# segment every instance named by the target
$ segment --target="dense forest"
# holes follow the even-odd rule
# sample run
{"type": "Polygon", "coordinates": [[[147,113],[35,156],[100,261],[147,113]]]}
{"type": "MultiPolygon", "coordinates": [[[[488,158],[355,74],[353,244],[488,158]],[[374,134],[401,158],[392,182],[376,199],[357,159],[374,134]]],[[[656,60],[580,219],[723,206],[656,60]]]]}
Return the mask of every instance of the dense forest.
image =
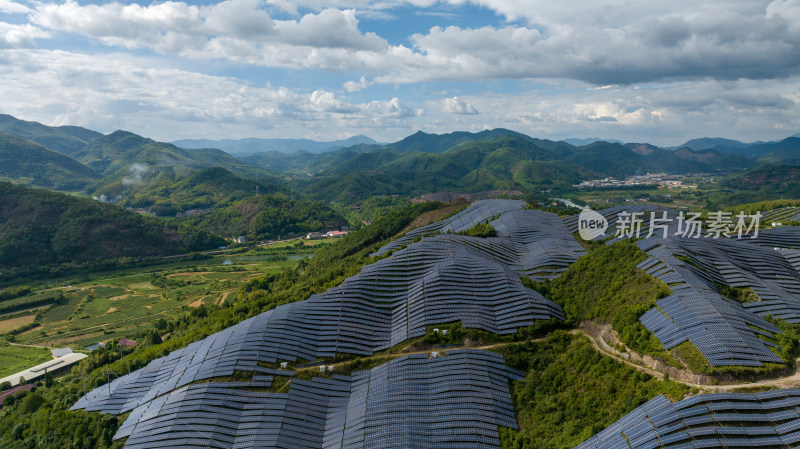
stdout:
{"type": "Polygon", "coordinates": [[[660,343],[637,319],[654,305],[656,300],[668,296],[671,292],[663,282],[650,276],[635,267],[648,256],[633,243],[626,240],[609,245],[591,244],[589,254],[571,265],[561,276],[542,283],[526,282],[552,300],[562,305],[567,316],[567,325],[576,326],[585,321],[593,321],[599,324],[611,324],[625,344],[632,349],[645,354],[668,357],[660,343]]]}
{"type": "Polygon", "coordinates": [[[178,221],[227,237],[245,236],[250,240],[264,240],[316,231],[336,230],[348,224],[347,220],[323,203],[304,199],[297,199],[285,194],[269,194],[237,201],[226,207],[219,208],[197,215],[184,218],[178,221]]]}
{"type": "Polygon", "coordinates": [[[79,190],[88,183],[100,177],[91,169],[66,155],[50,150],[31,141],[26,140],[11,134],[0,133],[0,179],[11,180],[26,185],[38,186],[58,190],[79,190]]]}
{"type": "Polygon", "coordinates": [[[134,188],[116,204],[121,206],[135,208],[144,208],[158,216],[173,216],[193,210],[200,210],[225,207],[235,201],[261,194],[288,193],[288,189],[276,184],[263,183],[243,178],[224,168],[212,167],[195,172],[183,177],[176,178],[172,175],[165,175],[144,186],[134,188]]]}
{"type": "Polygon", "coordinates": [[[44,273],[79,264],[96,262],[113,259],[160,256],[209,249],[224,245],[225,241],[213,235],[189,226],[167,223],[111,205],[91,200],[39,189],[26,188],[5,182],[0,182],[0,233],[3,237],[0,243],[0,267],[3,280],[21,276],[27,273],[44,273]]]}
{"type": "Polygon", "coordinates": [[[501,448],[510,449],[572,448],[660,393],[679,401],[689,391],[688,387],[678,383],[656,379],[599,353],[584,336],[575,336],[563,331],[556,331],[542,341],[521,343],[508,346],[500,351],[505,357],[507,364],[526,373],[524,380],[513,383],[512,387],[520,431],[501,429],[501,448]]]}

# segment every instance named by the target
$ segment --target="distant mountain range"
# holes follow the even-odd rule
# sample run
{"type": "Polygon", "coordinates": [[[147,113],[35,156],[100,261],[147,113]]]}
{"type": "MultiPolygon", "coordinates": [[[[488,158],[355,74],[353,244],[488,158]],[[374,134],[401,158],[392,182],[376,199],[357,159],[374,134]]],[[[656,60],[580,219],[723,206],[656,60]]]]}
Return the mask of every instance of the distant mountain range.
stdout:
{"type": "Polygon", "coordinates": [[[592,138],[557,141],[536,138],[514,131],[500,128],[473,133],[462,131],[444,134],[416,133],[394,143],[380,144],[365,136],[326,142],[297,139],[183,140],[165,144],[122,130],[105,135],[79,127],[52,127],[0,114],[0,175],[0,179],[58,190],[80,191],[84,194],[137,207],[164,206],[164,210],[181,211],[187,208],[225,204],[247,198],[257,183],[264,193],[299,191],[313,199],[341,201],[345,204],[378,194],[409,195],[454,189],[465,191],[505,189],[525,189],[535,191],[566,187],[586,177],[625,176],[649,172],[693,173],[744,170],[763,164],[800,165],[800,137],[789,137],[781,141],[745,143],[723,138],[693,139],[677,147],[663,148],[647,143],[623,143],[592,138]],[[191,177],[200,172],[237,191],[215,191],[212,184],[197,185],[191,177]],[[192,202],[173,189],[179,185],[197,194],[200,200],[192,202]],[[223,171],[203,172],[214,167],[223,171]]]}
{"type": "Polygon", "coordinates": [[[218,149],[189,150],[177,147],[171,144],[158,142],[124,131],[117,131],[106,136],[99,137],[75,154],[77,160],[85,164],[103,175],[103,178],[87,186],[86,190],[96,196],[104,195],[108,198],[120,197],[141,185],[147,185],[159,179],[186,176],[196,171],[214,167],[221,167],[231,171],[242,177],[269,184],[278,184],[282,182],[268,170],[252,166],[218,149]]]}
{"type": "Polygon", "coordinates": [[[591,137],[589,138],[572,138],[564,139],[563,141],[571,145],[576,146],[583,146],[591,144],[599,141],[603,141],[611,143],[615,143],[624,144],[625,142],[613,139],[604,139],[591,137]]]}
{"type": "Polygon", "coordinates": [[[341,140],[322,142],[306,139],[272,139],[254,138],[214,140],[200,139],[185,139],[172,142],[176,146],[188,149],[196,149],[213,148],[220,149],[230,154],[238,156],[244,156],[258,153],[275,152],[286,154],[291,154],[299,152],[320,153],[331,151],[340,148],[363,144],[371,145],[379,143],[366,136],[360,135],[341,140]]]}

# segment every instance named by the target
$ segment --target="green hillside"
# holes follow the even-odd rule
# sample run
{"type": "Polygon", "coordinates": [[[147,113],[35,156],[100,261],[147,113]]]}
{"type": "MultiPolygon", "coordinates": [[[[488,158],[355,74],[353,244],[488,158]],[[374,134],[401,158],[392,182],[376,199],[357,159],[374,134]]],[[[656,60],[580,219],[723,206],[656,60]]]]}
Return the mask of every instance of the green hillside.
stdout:
{"type": "Polygon", "coordinates": [[[187,226],[175,226],[108,204],[40,189],[31,189],[2,181],[0,188],[0,269],[8,274],[21,273],[50,266],[78,264],[118,258],[158,256],[215,248],[224,242],[219,238],[187,226]]]}
{"type": "Polygon", "coordinates": [[[188,223],[211,232],[227,237],[246,236],[249,241],[284,237],[291,233],[300,234],[315,231],[326,231],[348,225],[348,221],[323,203],[302,199],[295,199],[283,194],[270,194],[241,200],[223,208],[219,208],[202,214],[181,219],[181,223],[188,223]]]}
{"type": "Polygon", "coordinates": [[[64,154],[71,155],[82,149],[91,141],[102,136],[100,133],[76,126],[51,127],[35,122],[23,121],[9,115],[0,114],[0,132],[8,133],[37,143],[51,150],[60,152],[64,154]]]}
{"type": "Polygon", "coordinates": [[[534,189],[541,183],[551,187],[557,185],[565,187],[593,173],[580,167],[576,164],[563,161],[555,154],[538,146],[527,139],[515,136],[505,136],[490,140],[464,142],[439,154],[416,151],[398,152],[385,149],[359,154],[339,165],[322,173],[305,187],[304,193],[318,199],[349,203],[375,195],[414,195],[422,193],[452,190],[476,191],[498,189],[534,189]]]}
{"type": "Polygon", "coordinates": [[[800,151],[800,137],[792,136],[780,141],[755,144],[747,148],[747,154],[753,157],[765,156],[769,159],[776,160],[780,159],[781,155],[793,154],[795,158],[800,151]]]}
{"type": "Polygon", "coordinates": [[[584,168],[611,175],[617,177],[623,177],[641,170],[641,165],[638,155],[629,149],[619,144],[599,141],[583,147],[582,147],[575,153],[567,157],[566,160],[574,163],[584,168]]]}
{"type": "Polygon", "coordinates": [[[687,386],[674,382],[657,379],[602,354],[594,349],[586,337],[570,335],[562,331],[556,331],[543,341],[520,343],[501,349],[509,366],[525,372],[525,378],[511,384],[520,431],[501,428],[501,449],[572,448],[658,394],[665,394],[674,400],[682,399],[690,390],[687,386]]]}
{"type": "Polygon", "coordinates": [[[775,163],[790,165],[800,165],[800,138],[796,137],[791,137],[772,144],[765,144],[756,148],[760,151],[773,150],[758,158],[758,162],[775,163]]]}
{"type": "Polygon", "coordinates": [[[0,177],[9,180],[22,184],[49,188],[59,190],[79,190],[83,188],[99,176],[93,170],[68,156],[48,149],[34,142],[10,134],[0,133],[0,177]]]}
{"type": "Polygon", "coordinates": [[[242,178],[230,171],[219,166],[198,171],[177,179],[172,172],[166,173],[149,184],[133,190],[118,203],[122,206],[136,208],[146,208],[160,216],[172,216],[190,210],[224,207],[235,201],[254,196],[258,193],[263,194],[280,193],[288,190],[276,184],[261,183],[242,178]]]}
{"type": "Polygon", "coordinates": [[[148,184],[165,176],[184,177],[195,171],[211,167],[221,167],[232,171],[238,175],[264,183],[279,184],[279,179],[266,170],[248,165],[220,150],[211,149],[191,150],[182,149],[170,144],[158,142],[124,131],[118,131],[97,139],[75,155],[78,160],[106,176],[86,189],[95,196],[104,195],[111,198],[125,195],[135,187],[148,184]]]}
{"type": "Polygon", "coordinates": [[[722,188],[719,194],[714,196],[713,201],[710,201],[709,208],[727,208],[734,204],[738,204],[794,198],[800,198],[800,166],[772,164],[763,164],[757,167],[742,173],[728,176],[720,182],[722,188]]]}
{"type": "Polygon", "coordinates": [[[313,198],[350,204],[373,195],[415,195],[432,192],[457,191],[473,192],[500,189],[518,189],[529,193],[545,190],[566,191],[582,180],[607,176],[620,178],[650,172],[687,173],[710,173],[718,170],[749,167],[754,162],[739,155],[720,155],[716,153],[699,153],[686,149],[677,153],[646,144],[623,144],[600,141],[577,148],[566,143],[536,139],[506,130],[494,130],[476,134],[460,133],[437,135],[419,133],[380,149],[358,153],[341,151],[331,155],[327,165],[310,181],[299,180],[304,192],[313,198]],[[445,150],[441,147],[459,141],[459,143],[445,150]]]}
{"type": "Polygon", "coordinates": [[[319,172],[339,165],[346,162],[362,153],[380,150],[383,146],[375,144],[359,144],[321,153],[313,153],[304,151],[288,154],[276,151],[263,152],[240,157],[242,161],[251,165],[277,171],[284,171],[302,174],[319,172]]]}
{"type": "Polygon", "coordinates": [[[420,131],[397,142],[387,145],[385,148],[392,151],[404,152],[417,151],[431,153],[441,153],[455,146],[465,142],[476,141],[493,140],[500,137],[511,136],[522,138],[527,138],[522,134],[506,129],[498,128],[498,129],[482,131],[478,133],[473,133],[460,131],[446,134],[431,134],[420,131]]]}

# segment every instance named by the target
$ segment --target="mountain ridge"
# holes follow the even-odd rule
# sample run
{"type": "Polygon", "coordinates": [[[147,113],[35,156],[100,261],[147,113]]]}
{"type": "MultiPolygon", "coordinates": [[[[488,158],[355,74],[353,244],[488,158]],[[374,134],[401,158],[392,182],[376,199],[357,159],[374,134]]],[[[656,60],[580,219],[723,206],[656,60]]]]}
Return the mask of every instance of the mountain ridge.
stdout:
{"type": "Polygon", "coordinates": [[[101,137],[101,133],[84,128],[74,126],[52,127],[37,122],[21,120],[6,114],[0,114],[0,132],[12,134],[39,144],[50,150],[59,152],[71,156],[96,138],[101,137]]]}
{"type": "Polygon", "coordinates": [[[277,139],[255,138],[231,139],[212,140],[208,139],[184,139],[173,141],[172,144],[182,148],[191,149],[216,148],[237,156],[245,156],[273,151],[283,154],[293,154],[298,152],[321,153],[344,147],[361,144],[378,144],[378,142],[364,135],[357,135],[345,139],[330,141],[318,141],[307,139],[277,139]]]}
{"type": "Polygon", "coordinates": [[[37,143],[12,134],[0,133],[0,177],[17,181],[22,184],[42,187],[59,190],[70,190],[75,191],[83,189],[86,185],[100,177],[95,171],[65,154],[47,149],[37,143]]]}

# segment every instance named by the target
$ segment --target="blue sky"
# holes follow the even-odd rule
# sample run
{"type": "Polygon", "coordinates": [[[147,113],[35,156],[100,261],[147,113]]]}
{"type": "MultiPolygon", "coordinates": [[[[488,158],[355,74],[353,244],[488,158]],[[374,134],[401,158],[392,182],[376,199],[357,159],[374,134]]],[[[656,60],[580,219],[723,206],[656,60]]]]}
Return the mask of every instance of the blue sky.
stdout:
{"type": "Polygon", "coordinates": [[[775,140],[800,132],[800,0],[713,0],[709,1],[541,0],[230,0],[222,2],[109,2],[0,0],[0,112],[51,125],[79,125],[106,133],[121,128],[157,139],[270,137],[332,140],[362,133],[381,141],[393,141],[420,130],[437,133],[503,127],[544,138],[597,137],[674,146],[694,137],[721,136],[747,141],[775,140]]]}

